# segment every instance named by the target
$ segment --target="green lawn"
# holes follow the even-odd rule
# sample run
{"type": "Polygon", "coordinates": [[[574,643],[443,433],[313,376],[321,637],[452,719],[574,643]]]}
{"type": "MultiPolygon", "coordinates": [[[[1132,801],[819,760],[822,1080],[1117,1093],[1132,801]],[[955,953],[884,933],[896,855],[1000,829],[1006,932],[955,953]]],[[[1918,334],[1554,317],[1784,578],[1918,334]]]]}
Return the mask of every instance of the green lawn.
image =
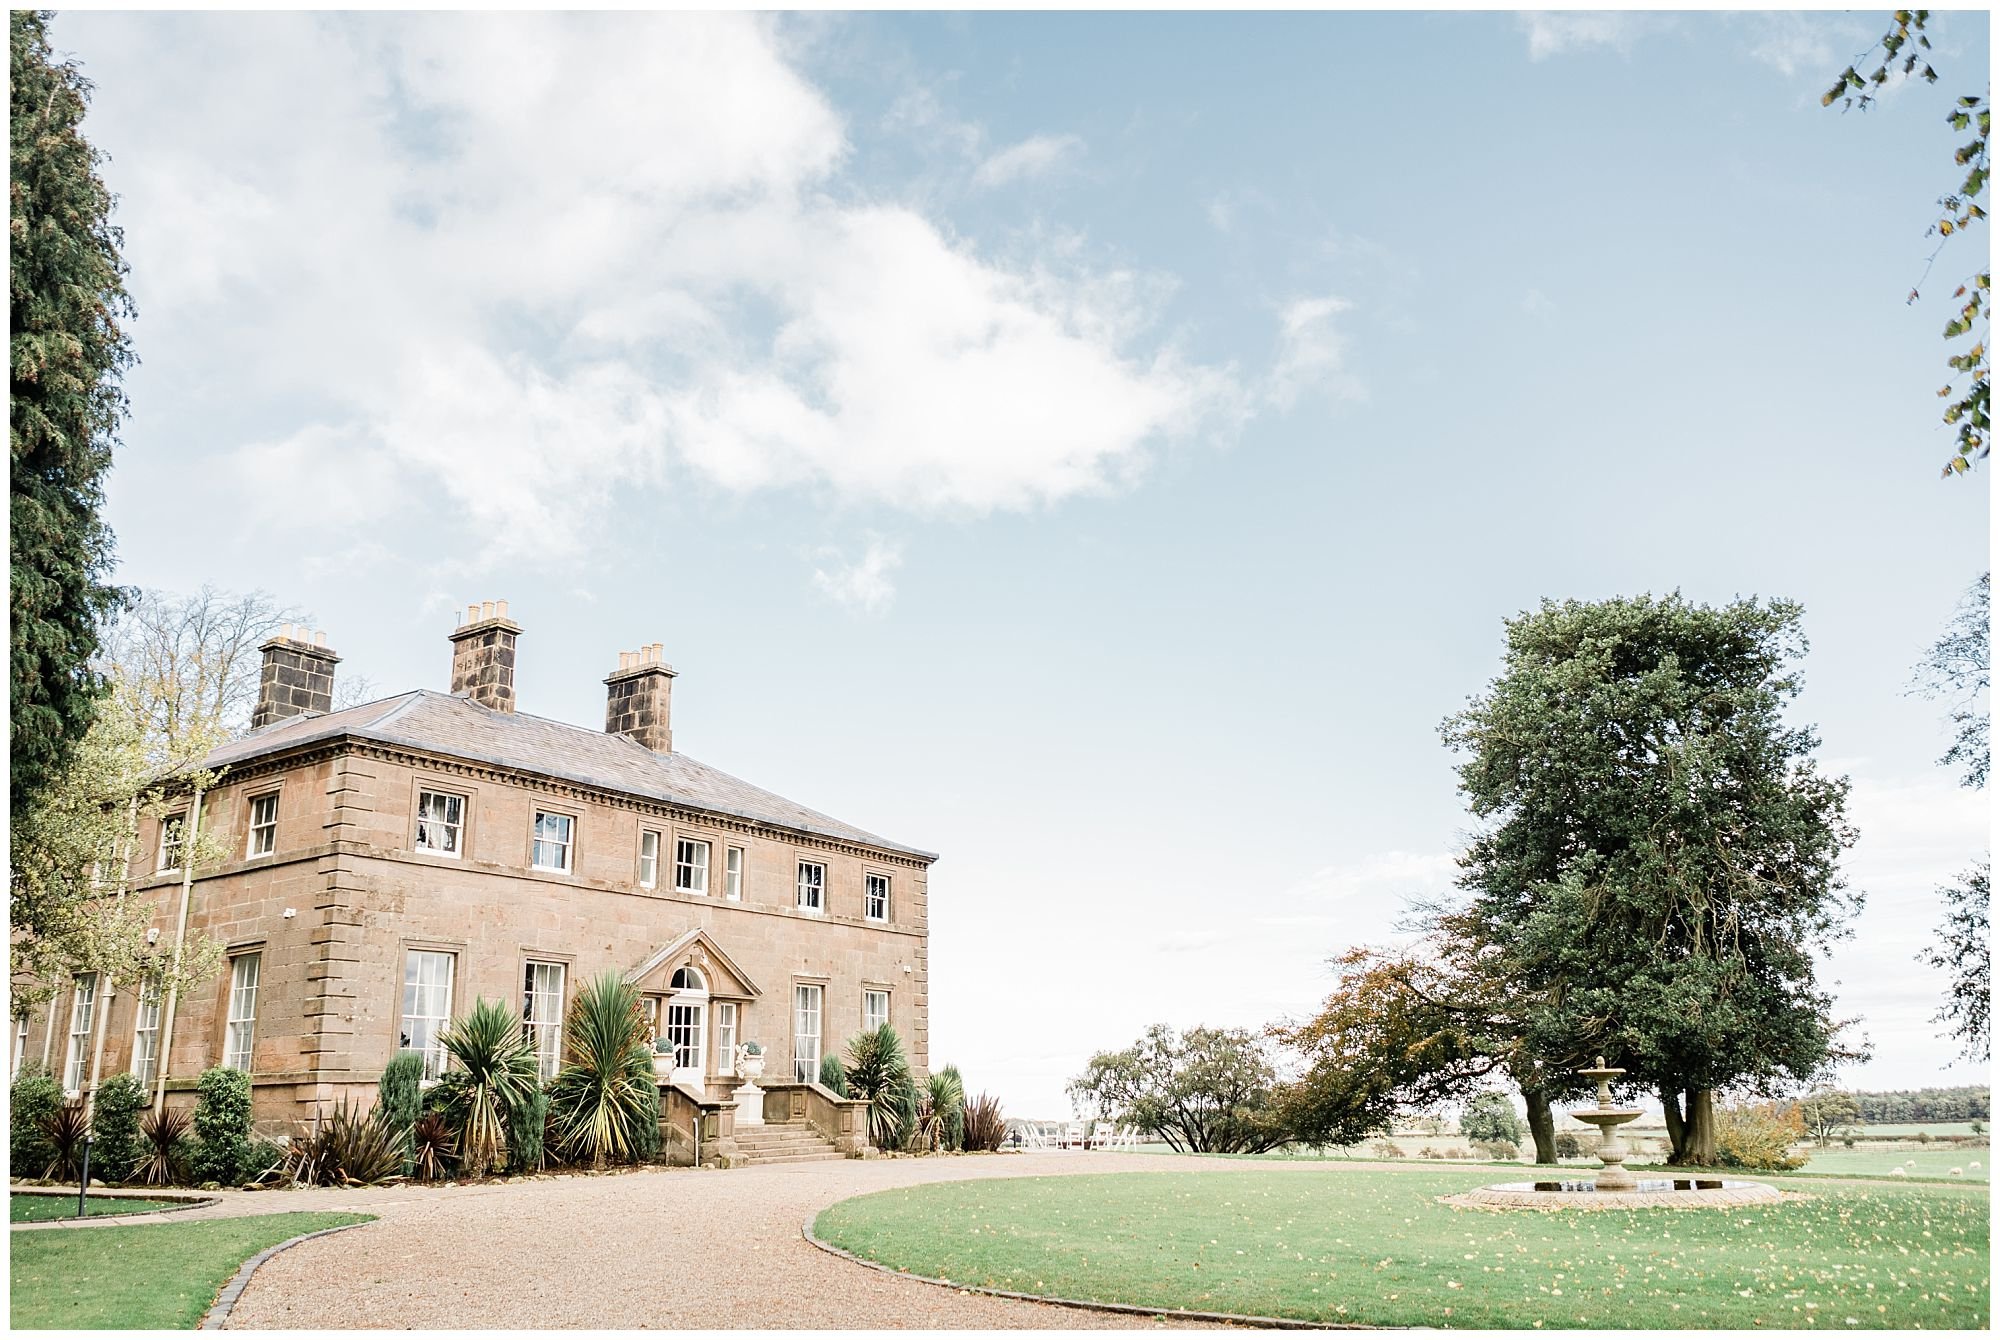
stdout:
{"type": "MultiPolygon", "coordinates": [[[[57,1196],[10,1193],[10,1222],[37,1222],[76,1217],[76,1197],[73,1192],[57,1196]]],[[[86,1199],[86,1211],[89,1216],[140,1212],[165,1208],[177,1202],[91,1196],[86,1199]]]]}
{"type": "Polygon", "coordinates": [[[321,1212],[297,1213],[139,1226],[86,1227],[11,1234],[11,1324],[14,1329],[189,1329],[196,1325],[230,1277],[250,1256],[293,1236],[337,1225],[370,1221],[373,1216],[321,1212]]]}
{"type": "Polygon", "coordinates": [[[1985,1187],[1820,1183],[1810,1187],[1811,1200],[1722,1211],[1491,1212],[1443,1207],[1433,1198],[1495,1180],[1491,1168],[1430,1173],[1335,1168],[1139,1173],[947,1183],[882,1192],[841,1202],[818,1216],[818,1236],[867,1259],[950,1281],[1079,1299],[1331,1321],[1483,1328],[1581,1327],[1640,1328],[1985,1328],[1989,1317],[1989,1198],[1985,1187]]]}

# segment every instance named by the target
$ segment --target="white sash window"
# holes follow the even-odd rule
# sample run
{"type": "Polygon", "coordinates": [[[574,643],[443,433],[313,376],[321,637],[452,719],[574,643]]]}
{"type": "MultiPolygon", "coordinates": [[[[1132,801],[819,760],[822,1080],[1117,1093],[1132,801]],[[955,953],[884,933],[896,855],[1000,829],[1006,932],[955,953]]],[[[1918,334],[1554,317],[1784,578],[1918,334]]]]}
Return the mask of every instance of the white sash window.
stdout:
{"type": "Polygon", "coordinates": [[[223,1066],[249,1072],[252,1064],[257,998],[261,973],[261,953],[250,953],[232,959],[232,975],[223,1066]]]}

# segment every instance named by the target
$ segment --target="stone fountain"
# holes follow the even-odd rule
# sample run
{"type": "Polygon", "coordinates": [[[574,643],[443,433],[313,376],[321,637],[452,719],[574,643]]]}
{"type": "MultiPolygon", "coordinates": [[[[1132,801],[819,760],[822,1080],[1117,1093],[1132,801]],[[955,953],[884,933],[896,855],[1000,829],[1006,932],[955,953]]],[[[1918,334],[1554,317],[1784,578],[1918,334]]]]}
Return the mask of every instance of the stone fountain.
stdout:
{"type": "Polygon", "coordinates": [[[1600,1055],[1593,1066],[1574,1073],[1598,1084],[1598,1106],[1570,1112],[1577,1120],[1599,1128],[1598,1156],[1602,1164],[1593,1181],[1559,1179],[1497,1184],[1437,1198],[1446,1204],[1487,1209],[1625,1209],[1650,1205],[1728,1207],[1780,1202],[1785,1197],[1769,1184],[1694,1176],[1639,1181],[1623,1165],[1631,1151],[1620,1137],[1618,1128],[1644,1115],[1640,1110],[1612,1107],[1610,1083],[1628,1072],[1624,1068],[1609,1067],[1600,1055]]]}
{"type": "Polygon", "coordinates": [[[1607,1067],[1603,1056],[1595,1058],[1595,1067],[1581,1069],[1576,1072],[1580,1077],[1597,1081],[1598,1103],[1597,1108],[1575,1110],[1570,1114],[1578,1120],[1599,1128],[1598,1155],[1602,1165],[1594,1180],[1595,1189],[1601,1191],[1630,1191],[1637,1188],[1637,1181],[1623,1164],[1630,1151],[1619,1136],[1618,1127],[1644,1115],[1638,1109],[1615,1109],[1611,1103],[1611,1082],[1626,1073],[1625,1068],[1607,1067]]]}

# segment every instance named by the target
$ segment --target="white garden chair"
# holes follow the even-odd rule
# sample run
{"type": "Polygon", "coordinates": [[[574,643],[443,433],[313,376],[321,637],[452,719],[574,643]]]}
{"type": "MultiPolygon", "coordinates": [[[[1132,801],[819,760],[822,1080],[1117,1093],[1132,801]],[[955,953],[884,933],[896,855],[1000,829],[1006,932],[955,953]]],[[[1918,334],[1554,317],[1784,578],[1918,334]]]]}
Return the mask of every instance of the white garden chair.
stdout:
{"type": "Polygon", "coordinates": [[[1061,1136],[1062,1148],[1087,1148],[1087,1123],[1079,1121],[1071,1121],[1065,1127],[1061,1136]]]}

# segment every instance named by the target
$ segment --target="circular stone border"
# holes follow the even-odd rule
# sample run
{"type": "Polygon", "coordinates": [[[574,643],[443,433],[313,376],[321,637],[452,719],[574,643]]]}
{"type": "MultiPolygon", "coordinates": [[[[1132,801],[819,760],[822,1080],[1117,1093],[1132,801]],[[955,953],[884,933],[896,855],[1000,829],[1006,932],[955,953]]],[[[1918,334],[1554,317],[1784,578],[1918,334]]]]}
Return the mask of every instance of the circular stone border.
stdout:
{"type": "Polygon", "coordinates": [[[215,1301],[196,1326],[199,1330],[222,1329],[234,1307],[256,1271],[269,1260],[280,1253],[314,1239],[364,1226],[379,1221],[372,1217],[357,1223],[338,1225],[302,1234],[267,1248],[244,1263],[219,1292],[215,1301]]]}
{"type": "Polygon", "coordinates": [[[1498,1184],[1435,1198],[1444,1205],[1485,1210],[1517,1210],[1597,1212],[1607,1210],[1655,1208],[1678,1209],[1729,1209],[1751,1205],[1764,1205],[1811,1198],[1799,1192],[1788,1193],[1764,1183],[1732,1180],[1719,1187],[1678,1190],[1584,1192],[1535,1190],[1527,1184],[1498,1184]]]}
{"type": "Polygon", "coordinates": [[[951,1281],[896,1268],[860,1256],[821,1239],[813,1232],[817,1213],[802,1225],[801,1234],[809,1244],[841,1259],[895,1278],[971,1293],[1082,1310],[1155,1318],[1172,1321],[1193,1321],[1269,1329],[1326,1330],[1361,1330],[1400,1329],[1353,1322],[1318,1322],[1299,1319],[1170,1308],[1063,1298],[951,1281]]]}

